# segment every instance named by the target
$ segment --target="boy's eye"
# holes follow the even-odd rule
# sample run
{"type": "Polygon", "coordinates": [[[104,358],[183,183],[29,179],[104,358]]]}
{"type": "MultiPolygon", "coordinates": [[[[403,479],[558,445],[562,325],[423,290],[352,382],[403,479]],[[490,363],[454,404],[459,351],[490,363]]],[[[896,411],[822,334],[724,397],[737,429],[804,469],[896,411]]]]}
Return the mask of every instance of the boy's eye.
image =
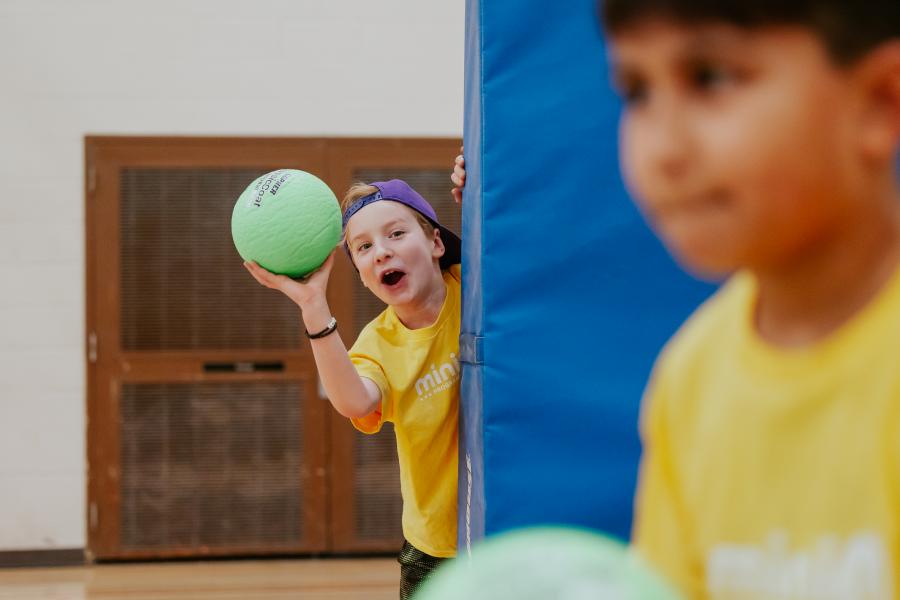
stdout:
{"type": "Polygon", "coordinates": [[[630,106],[642,103],[647,97],[647,90],[645,85],[641,84],[629,86],[621,90],[621,95],[625,104],[630,106]]]}
{"type": "Polygon", "coordinates": [[[396,230],[392,232],[391,231],[390,237],[395,238],[402,236],[405,232],[402,230],[396,230]]]}
{"type": "Polygon", "coordinates": [[[633,77],[621,77],[614,83],[619,95],[627,106],[632,106],[644,102],[648,96],[648,87],[645,81],[641,79],[633,77]]]}
{"type": "Polygon", "coordinates": [[[364,243],[360,243],[357,247],[357,252],[361,252],[369,248],[372,245],[368,242],[362,242],[364,243]]]}
{"type": "Polygon", "coordinates": [[[736,76],[733,70],[714,64],[701,62],[691,66],[688,75],[691,85],[696,88],[702,90],[708,90],[715,89],[734,82],[736,80],[736,76]]]}

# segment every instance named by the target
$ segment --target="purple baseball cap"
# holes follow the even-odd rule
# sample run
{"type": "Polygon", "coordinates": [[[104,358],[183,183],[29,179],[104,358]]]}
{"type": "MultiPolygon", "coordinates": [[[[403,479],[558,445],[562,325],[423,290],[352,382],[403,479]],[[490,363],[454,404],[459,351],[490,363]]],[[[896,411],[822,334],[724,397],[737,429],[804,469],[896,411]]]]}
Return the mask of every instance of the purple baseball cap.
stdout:
{"type": "MultiPolygon", "coordinates": [[[[461,263],[461,240],[454,232],[440,224],[433,208],[423,197],[404,181],[399,179],[368,183],[379,191],[358,199],[344,211],[342,222],[342,229],[345,234],[348,221],[357,212],[364,207],[376,201],[387,200],[398,202],[407,206],[421,214],[440,231],[441,239],[445,247],[445,252],[439,261],[440,267],[443,271],[453,265],[461,263]]],[[[344,247],[350,256],[349,248],[345,240],[344,247]]]]}

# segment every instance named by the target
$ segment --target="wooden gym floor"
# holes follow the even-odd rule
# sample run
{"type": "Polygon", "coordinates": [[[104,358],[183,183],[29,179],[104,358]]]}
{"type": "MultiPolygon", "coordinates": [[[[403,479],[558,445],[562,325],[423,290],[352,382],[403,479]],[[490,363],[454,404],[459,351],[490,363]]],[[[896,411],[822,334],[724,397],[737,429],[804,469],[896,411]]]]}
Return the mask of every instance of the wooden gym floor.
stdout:
{"type": "Polygon", "coordinates": [[[78,567],[0,569],[0,599],[7,600],[398,600],[399,566],[394,558],[368,558],[364,559],[316,559],[107,564],[78,567]]]}

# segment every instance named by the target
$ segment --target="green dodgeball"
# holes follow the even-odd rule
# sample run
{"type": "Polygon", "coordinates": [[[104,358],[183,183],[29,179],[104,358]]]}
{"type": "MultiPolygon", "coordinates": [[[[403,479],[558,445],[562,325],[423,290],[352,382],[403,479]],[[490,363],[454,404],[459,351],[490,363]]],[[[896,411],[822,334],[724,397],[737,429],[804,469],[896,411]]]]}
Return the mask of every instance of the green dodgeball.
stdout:
{"type": "Polygon", "coordinates": [[[232,237],[237,251],[244,260],[256,262],[269,271],[295,278],[302,278],[319,268],[335,247],[341,236],[341,214],[337,199],[329,187],[317,177],[304,171],[293,169],[280,169],[263,175],[252,182],[239,197],[234,207],[231,224],[232,237]]]}

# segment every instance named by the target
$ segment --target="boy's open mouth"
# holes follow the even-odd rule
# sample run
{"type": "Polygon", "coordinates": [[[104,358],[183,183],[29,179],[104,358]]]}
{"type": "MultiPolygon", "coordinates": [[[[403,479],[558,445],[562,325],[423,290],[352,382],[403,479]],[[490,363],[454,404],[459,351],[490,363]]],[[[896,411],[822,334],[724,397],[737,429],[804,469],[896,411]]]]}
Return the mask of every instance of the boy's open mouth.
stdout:
{"type": "Polygon", "coordinates": [[[382,274],[381,278],[381,282],[385,285],[389,286],[393,286],[400,282],[405,276],[405,273],[402,271],[394,270],[390,270],[382,274]]]}

